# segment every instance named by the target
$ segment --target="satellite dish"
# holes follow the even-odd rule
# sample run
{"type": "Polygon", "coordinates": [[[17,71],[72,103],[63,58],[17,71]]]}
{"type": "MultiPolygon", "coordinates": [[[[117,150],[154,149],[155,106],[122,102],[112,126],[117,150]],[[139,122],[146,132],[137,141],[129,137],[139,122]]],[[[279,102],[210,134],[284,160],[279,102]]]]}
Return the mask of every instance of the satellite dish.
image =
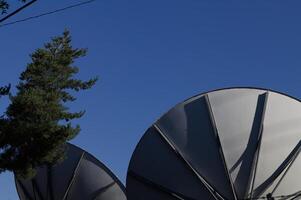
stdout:
{"type": "Polygon", "coordinates": [[[126,200],[125,190],[123,185],[107,167],[90,154],[79,148],[69,143],[67,147],[66,159],[61,163],[52,167],[46,167],[48,166],[41,167],[37,170],[37,174],[33,179],[25,180],[15,179],[18,194],[21,200],[126,200]]]}
{"type": "Polygon", "coordinates": [[[132,200],[212,200],[271,199],[301,199],[301,158],[300,154],[301,146],[301,103],[296,99],[276,92],[263,89],[241,88],[232,88],[214,91],[193,97],[177,105],[164,115],[148,129],[138,144],[130,161],[127,178],[127,199],[132,200]]]}

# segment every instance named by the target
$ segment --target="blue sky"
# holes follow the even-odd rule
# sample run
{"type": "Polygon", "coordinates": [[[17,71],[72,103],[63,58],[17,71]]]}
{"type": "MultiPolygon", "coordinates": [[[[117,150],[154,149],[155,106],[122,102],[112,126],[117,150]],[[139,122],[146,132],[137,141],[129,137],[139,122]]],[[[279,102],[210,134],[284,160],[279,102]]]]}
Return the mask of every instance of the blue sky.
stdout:
{"type": "MultiPolygon", "coordinates": [[[[223,87],[238,86],[249,86],[270,88],[301,98],[301,58],[300,54],[301,42],[301,14],[300,10],[301,2],[296,0],[289,1],[277,0],[242,0],[236,1],[202,0],[99,0],[91,4],[30,21],[0,28],[0,55],[1,59],[0,86],[9,83],[16,84],[20,73],[30,60],[28,55],[51,37],[60,34],[67,27],[72,33],[75,47],[86,47],[90,50],[87,56],[76,63],[81,69],[79,77],[85,79],[98,75],[101,79],[92,90],[78,94],[78,101],[69,107],[74,110],[86,109],[86,115],[78,121],[82,128],[80,135],[71,142],[90,152],[107,165],[124,182],[129,161],[133,150],[146,129],[158,118],[176,104],[191,96],[206,91],[223,87]]],[[[53,1],[40,0],[25,11],[10,19],[12,21],[69,5],[77,1],[71,0],[53,1]]],[[[0,174],[0,200],[17,200],[12,173],[0,174]]],[[[0,111],[3,112],[8,103],[6,99],[0,99],[0,111]]]]}

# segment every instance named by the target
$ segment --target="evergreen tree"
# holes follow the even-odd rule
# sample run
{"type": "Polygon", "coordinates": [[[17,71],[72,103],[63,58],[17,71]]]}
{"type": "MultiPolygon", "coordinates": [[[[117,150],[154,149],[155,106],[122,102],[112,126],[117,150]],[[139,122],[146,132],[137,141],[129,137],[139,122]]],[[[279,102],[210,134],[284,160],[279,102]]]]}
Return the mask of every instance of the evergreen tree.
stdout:
{"type": "MultiPolygon", "coordinates": [[[[69,101],[74,101],[77,99],[69,92],[83,90],[91,88],[97,80],[97,77],[86,81],[73,78],[79,71],[78,67],[73,66],[74,61],[78,58],[86,55],[86,49],[79,49],[71,47],[71,37],[69,32],[65,31],[62,36],[54,37],[51,42],[45,44],[44,48],[37,49],[31,56],[31,63],[28,64],[26,70],[20,74],[20,81],[17,87],[18,92],[15,96],[10,95],[11,104],[8,107],[4,117],[0,120],[0,172],[6,170],[13,171],[20,177],[29,177],[34,175],[36,167],[42,165],[51,165],[56,163],[64,158],[64,146],[67,141],[75,137],[80,130],[79,124],[73,127],[70,120],[82,117],[85,112],[70,112],[65,103],[69,101]]],[[[3,89],[4,93],[8,91],[7,90],[3,89]]]]}

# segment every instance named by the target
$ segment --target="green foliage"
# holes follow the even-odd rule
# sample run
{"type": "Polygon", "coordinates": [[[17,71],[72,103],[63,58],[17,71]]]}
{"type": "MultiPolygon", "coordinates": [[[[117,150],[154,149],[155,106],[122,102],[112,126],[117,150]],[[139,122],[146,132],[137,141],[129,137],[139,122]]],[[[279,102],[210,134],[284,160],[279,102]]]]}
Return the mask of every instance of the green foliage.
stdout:
{"type": "Polygon", "coordinates": [[[31,63],[28,64],[26,70],[21,73],[19,85],[17,85],[18,93],[14,96],[10,95],[11,103],[7,109],[6,116],[1,119],[0,124],[0,172],[6,170],[14,171],[19,177],[30,177],[35,173],[34,169],[38,166],[47,164],[54,164],[64,158],[63,148],[66,142],[76,136],[80,130],[79,124],[73,127],[70,120],[82,117],[85,112],[70,112],[64,103],[77,100],[70,92],[83,90],[91,88],[97,80],[97,77],[86,81],[73,78],[80,70],[72,64],[75,60],[86,55],[86,50],[71,47],[71,38],[69,32],[65,31],[62,36],[53,38],[51,42],[45,44],[44,48],[37,49],[31,56],[31,63]]]}
{"type": "Polygon", "coordinates": [[[7,13],[6,12],[9,7],[9,4],[4,0],[0,0],[0,10],[1,14],[7,13]]]}
{"type": "MultiPolygon", "coordinates": [[[[0,0],[0,13],[2,14],[6,13],[9,8],[9,3],[5,0],[0,0]]],[[[28,0],[18,0],[24,3],[28,0]]]]}
{"type": "Polygon", "coordinates": [[[11,87],[9,84],[8,86],[2,87],[0,87],[0,97],[4,95],[8,95],[10,90],[10,86],[11,87]]]}

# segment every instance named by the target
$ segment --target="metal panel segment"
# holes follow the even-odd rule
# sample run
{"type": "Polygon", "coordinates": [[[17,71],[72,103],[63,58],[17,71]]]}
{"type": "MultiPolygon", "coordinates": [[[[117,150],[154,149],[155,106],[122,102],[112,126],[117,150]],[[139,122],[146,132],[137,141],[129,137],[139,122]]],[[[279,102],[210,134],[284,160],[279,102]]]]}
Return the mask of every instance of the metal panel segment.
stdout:
{"type": "Polygon", "coordinates": [[[81,149],[71,144],[67,144],[66,158],[63,162],[53,166],[43,166],[38,168],[36,176],[30,180],[16,180],[16,184],[19,196],[21,200],[58,200],[69,199],[70,195],[72,200],[80,199],[111,200],[124,200],[126,199],[124,187],[111,171],[95,158],[81,149]],[[77,186],[77,190],[74,191],[75,186],[77,186]],[[26,188],[22,186],[23,184],[27,187],[26,188]],[[76,196],[78,193],[82,194],[76,196]]]}
{"type": "Polygon", "coordinates": [[[139,181],[135,178],[131,176],[128,176],[127,179],[127,185],[131,185],[131,187],[127,187],[127,198],[131,200],[178,200],[180,199],[167,193],[161,189],[160,190],[150,186],[148,183],[139,181]]]}
{"type": "Polygon", "coordinates": [[[75,171],[81,158],[84,151],[73,145],[69,144],[65,146],[65,160],[52,167],[48,170],[40,174],[48,174],[48,187],[51,192],[53,196],[54,200],[61,200],[63,199],[65,194],[68,189],[69,185],[72,180],[75,171]]]}
{"type": "Polygon", "coordinates": [[[298,152],[290,164],[278,183],[277,187],[273,193],[275,195],[287,195],[292,193],[296,193],[296,192],[301,190],[301,183],[300,179],[301,175],[300,176],[301,163],[300,148],[298,152]]]}
{"type": "MultiPolygon", "coordinates": [[[[103,164],[102,164],[93,157],[86,153],[83,157],[81,162],[78,168],[78,174],[75,179],[71,187],[67,198],[65,199],[70,200],[95,199],[99,200],[104,191],[112,186],[112,183],[116,183],[112,177],[107,173],[106,168],[102,168],[103,164]]],[[[118,200],[126,200],[124,195],[123,198],[118,200]]],[[[122,190],[119,188],[118,193],[122,190]]],[[[111,199],[117,200],[112,197],[111,199]]]]}
{"type": "Polygon", "coordinates": [[[222,148],[220,139],[218,133],[218,131],[216,125],[216,121],[215,121],[211,105],[209,99],[208,94],[205,95],[205,96],[207,108],[208,108],[210,120],[213,127],[214,134],[216,138],[216,141],[218,145],[219,153],[220,151],[220,156],[222,160],[224,168],[226,172],[227,177],[231,186],[231,187],[233,194],[233,198],[236,200],[237,200],[237,194],[235,190],[232,178],[229,172],[229,170],[227,166],[224,153],[222,148]]]}
{"type": "Polygon", "coordinates": [[[34,193],[35,199],[39,200],[38,199],[42,200],[47,199],[51,200],[48,195],[48,182],[49,178],[47,172],[47,168],[46,166],[38,169],[37,172],[36,177],[33,179],[31,179],[32,186],[34,190],[34,193]]]}
{"type": "Polygon", "coordinates": [[[215,187],[216,190],[223,196],[228,199],[233,198],[233,193],[226,174],[216,141],[214,134],[207,107],[205,97],[201,96],[180,104],[175,107],[157,121],[156,124],[168,139],[182,155],[193,167],[197,172],[203,176],[210,185],[215,187]]]}
{"type": "MultiPolygon", "coordinates": [[[[53,166],[42,166],[37,169],[36,175],[33,179],[27,180],[20,179],[15,181],[26,185],[31,185],[29,186],[34,189],[29,192],[31,196],[37,200],[41,199],[44,200],[62,200],[71,181],[76,167],[79,161],[81,156],[84,151],[83,151],[73,145],[69,144],[65,146],[66,150],[66,157],[64,161],[57,164],[53,166]]],[[[23,195],[19,193],[25,192],[23,188],[20,188],[20,190],[18,189],[18,194],[23,195]]],[[[27,197],[20,197],[22,200],[30,198],[27,197]]],[[[17,183],[17,189],[18,185],[17,183]]]]}
{"type": "MultiPolygon", "coordinates": [[[[279,171],[287,162],[285,161],[293,150],[298,144],[301,138],[301,106],[300,102],[286,96],[271,92],[269,95],[269,99],[266,110],[266,116],[264,122],[264,127],[262,137],[262,143],[257,166],[257,173],[254,182],[254,190],[258,192],[254,195],[266,195],[270,190],[270,188],[276,180],[278,176],[275,176],[275,172],[279,171]]],[[[289,185],[297,185],[296,178],[292,177],[290,179],[284,178],[288,181],[285,187],[282,182],[282,191],[293,193],[293,187],[289,185]]],[[[291,168],[288,173],[293,173],[297,177],[301,177],[300,170],[291,168]]]]}
{"type": "Polygon", "coordinates": [[[277,189],[283,180],[286,176],[290,169],[293,165],[299,155],[301,149],[301,145],[300,145],[301,143],[299,142],[299,145],[296,147],[298,148],[295,154],[295,156],[294,154],[288,166],[285,170],[283,174],[275,186],[271,193],[271,194],[275,194],[274,193],[277,189]]]}
{"type": "Polygon", "coordinates": [[[189,161],[185,159],[185,158],[182,154],[172,143],[165,135],[159,127],[155,124],[154,125],[154,126],[160,135],[169,145],[175,152],[184,162],[188,167],[196,176],[200,181],[208,190],[216,200],[220,199],[224,200],[226,198],[222,196],[215,187],[216,186],[211,185],[208,182],[202,175],[198,173],[198,172],[192,165],[189,161]]]}
{"type": "Polygon", "coordinates": [[[114,184],[110,185],[98,194],[96,198],[93,200],[125,200],[126,198],[124,193],[116,182],[114,184]]]}
{"type": "MultiPolygon", "coordinates": [[[[169,193],[178,193],[178,196],[183,196],[188,197],[192,199],[200,199],[204,197],[208,198],[211,196],[210,192],[206,187],[199,179],[195,174],[180,156],[177,152],[160,134],[154,127],[150,127],[146,132],[142,139],[139,143],[136,148],[133,156],[130,163],[128,171],[128,176],[131,176],[131,174],[135,174],[135,177],[143,177],[138,180],[145,180],[161,187],[162,188],[166,188],[167,191],[173,191],[169,193]]],[[[132,189],[132,185],[127,183],[127,189],[132,189]]]]}
{"type": "Polygon", "coordinates": [[[265,192],[268,193],[273,194],[273,192],[276,188],[278,184],[277,183],[277,182],[280,183],[282,179],[283,179],[290,168],[293,164],[297,157],[300,151],[300,147],[301,143],[299,143],[294,149],[281,164],[273,173],[268,179],[267,179],[259,186],[252,192],[256,195],[254,196],[259,196],[265,192]],[[272,189],[272,187],[275,183],[275,188],[270,192],[269,188],[272,189]],[[282,178],[278,178],[281,176],[282,174],[282,178]]]}
{"type": "Polygon", "coordinates": [[[85,154],[85,152],[82,152],[81,156],[77,164],[72,177],[64,194],[63,199],[64,200],[66,200],[68,196],[70,190],[73,184],[78,173],[81,162],[85,154]]]}
{"type": "Polygon", "coordinates": [[[232,178],[234,187],[239,198],[246,198],[246,194],[248,191],[248,186],[252,163],[256,149],[261,119],[263,110],[264,98],[263,94],[267,91],[263,90],[256,90],[244,88],[245,89],[232,89],[215,91],[207,94],[215,121],[218,135],[220,139],[221,145],[225,156],[225,160],[230,174],[232,178]]]}
{"type": "Polygon", "coordinates": [[[33,190],[33,195],[35,200],[37,200],[36,189],[34,187],[33,181],[31,181],[31,183],[33,190]]]}
{"type": "Polygon", "coordinates": [[[34,198],[38,200],[43,200],[44,198],[45,200],[44,195],[47,195],[41,191],[40,188],[35,179],[34,179],[32,180],[31,181],[33,189],[34,197],[34,198]]]}
{"type": "Polygon", "coordinates": [[[252,170],[250,176],[250,186],[252,186],[247,188],[251,188],[250,193],[250,197],[253,198],[254,198],[254,194],[253,193],[254,189],[254,185],[257,171],[258,162],[260,155],[260,151],[262,143],[262,138],[264,126],[264,122],[266,114],[266,110],[268,102],[269,92],[266,92],[265,94],[263,110],[261,119],[259,132],[257,145],[256,150],[254,157],[254,160],[252,164],[252,170]]]}
{"type": "Polygon", "coordinates": [[[49,197],[49,200],[54,200],[54,192],[53,188],[52,175],[52,171],[51,166],[47,166],[47,197],[49,197]]]}
{"type": "Polygon", "coordinates": [[[129,171],[128,174],[130,177],[143,184],[148,186],[149,187],[154,188],[152,189],[157,190],[170,196],[180,200],[197,200],[186,196],[182,194],[177,192],[178,191],[173,191],[158,184],[154,182],[139,175],[132,171],[129,171]]]}
{"type": "Polygon", "coordinates": [[[33,191],[31,182],[23,183],[20,181],[16,179],[15,178],[15,183],[18,194],[21,199],[34,200],[35,200],[33,196],[32,198],[33,191]]]}

